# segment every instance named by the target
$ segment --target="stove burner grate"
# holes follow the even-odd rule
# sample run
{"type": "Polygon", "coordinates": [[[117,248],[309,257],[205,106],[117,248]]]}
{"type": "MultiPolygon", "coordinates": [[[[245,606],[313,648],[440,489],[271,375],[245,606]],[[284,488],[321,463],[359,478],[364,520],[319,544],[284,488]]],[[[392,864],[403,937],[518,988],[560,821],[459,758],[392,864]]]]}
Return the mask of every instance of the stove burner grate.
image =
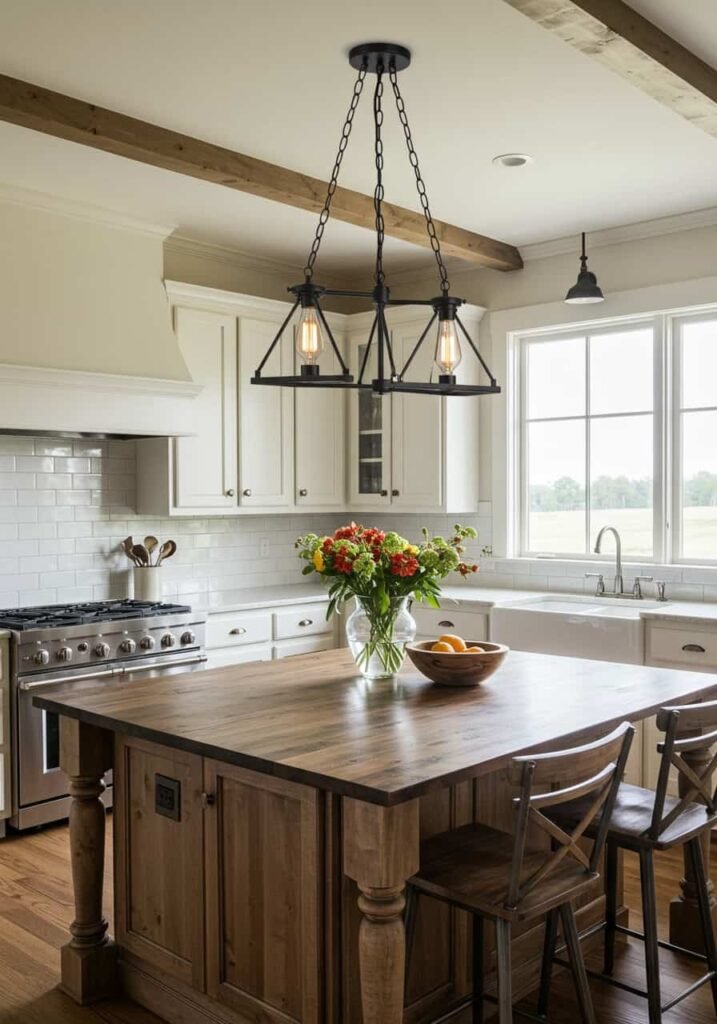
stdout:
{"type": "Polygon", "coordinates": [[[191,606],[168,603],[124,599],[63,605],[54,605],[0,610],[0,628],[18,631],[42,628],[52,628],[67,625],[77,625],[148,617],[170,614],[182,614],[191,612],[191,606]]]}

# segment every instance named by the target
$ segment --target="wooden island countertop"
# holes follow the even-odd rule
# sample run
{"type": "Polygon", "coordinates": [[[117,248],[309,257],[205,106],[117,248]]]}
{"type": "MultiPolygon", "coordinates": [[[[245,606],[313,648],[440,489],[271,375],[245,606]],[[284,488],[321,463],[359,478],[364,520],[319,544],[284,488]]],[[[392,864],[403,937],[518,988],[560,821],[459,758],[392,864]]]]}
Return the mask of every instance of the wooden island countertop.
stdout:
{"type": "MultiPolygon", "coordinates": [[[[479,688],[435,687],[407,664],[395,680],[367,682],[358,675],[348,650],[289,659],[106,683],[89,691],[55,690],[34,698],[35,705],[61,716],[61,761],[71,781],[71,829],[76,909],[71,941],[63,950],[63,987],[80,1002],[100,998],[119,980],[128,994],[169,1021],[329,1024],[420,1024],[459,1004],[472,985],[465,918],[428,899],[417,932],[418,960],[404,990],[403,892],[406,880],[418,869],[421,838],[478,819],[510,830],[510,797],[503,769],[518,753],[590,741],[622,721],[646,718],[663,706],[717,697],[717,676],[511,651],[502,667],[479,688]],[[109,942],[101,910],[103,833],[102,776],[112,766],[115,772],[115,868],[116,942],[109,942]]],[[[526,987],[532,985],[542,939],[537,930],[516,937],[526,987]]],[[[597,889],[580,912],[588,924],[603,914],[603,895],[597,889]]]]}
{"type": "Polygon", "coordinates": [[[433,685],[407,662],[396,681],[367,682],[358,676],[349,651],[330,651],[286,661],[233,666],[210,670],[103,684],[96,690],[34,698],[38,706],[93,725],[379,804],[390,805],[414,798],[439,787],[497,770],[519,753],[595,735],[626,719],[635,721],[655,713],[665,703],[687,703],[712,686],[717,694],[717,678],[680,671],[511,651],[500,670],[477,688],[449,688],[433,685]]]}

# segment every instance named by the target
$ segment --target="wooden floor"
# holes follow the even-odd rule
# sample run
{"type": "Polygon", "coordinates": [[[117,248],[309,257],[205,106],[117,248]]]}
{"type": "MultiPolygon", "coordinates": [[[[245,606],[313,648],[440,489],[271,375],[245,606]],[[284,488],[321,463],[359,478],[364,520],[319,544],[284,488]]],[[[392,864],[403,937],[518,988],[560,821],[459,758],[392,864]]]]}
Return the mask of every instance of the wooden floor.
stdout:
{"type": "MultiPolygon", "coordinates": [[[[59,948],[65,941],[72,914],[72,898],[67,847],[67,827],[58,826],[0,842],[0,1024],[161,1024],[155,1016],[119,1000],[92,1008],[79,1008],[55,989],[58,980],[59,948]]],[[[645,1001],[595,982],[593,992],[599,1024],[642,1024],[648,1020],[645,1001]]],[[[667,1024],[705,1024],[716,1021],[708,986],[666,1015],[667,1024]]],[[[677,892],[681,868],[680,856],[666,854],[657,861],[657,877],[662,929],[664,934],[669,898],[677,892]]],[[[558,1024],[575,1024],[578,1016],[569,977],[564,972],[555,977],[551,1022],[558,1024]]],[[[690,962],[662,951],[664,998],[694,979],[699,972],[690,962]]],[[[633,984],[642,985],[642,945],[632,940],[621,951],[616,975],[633,984]]],[[[638,912],[631,921],[639,927],[639,890],[634,860],[627,863],[627,903],[638,912]]],[[[717,879],[717,853],[713,855],[712,877],[717,879]]],[[[109,884],[106,891],[107,914],[111,905],[109,884]]]]}

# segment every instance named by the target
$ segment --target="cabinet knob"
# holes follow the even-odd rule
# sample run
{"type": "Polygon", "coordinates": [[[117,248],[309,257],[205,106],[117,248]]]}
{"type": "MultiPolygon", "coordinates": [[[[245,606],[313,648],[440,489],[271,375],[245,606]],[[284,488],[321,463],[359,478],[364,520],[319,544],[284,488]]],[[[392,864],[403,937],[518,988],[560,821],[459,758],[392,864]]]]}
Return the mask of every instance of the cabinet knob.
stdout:
{"type": "Polygon", "coordinates": [[[225,491],[225,495],[229,497],[233,497],[235,494],[235,490],[232,488],[230,488],[225,491]]]}
{"type": "Polygon", "coordinates": [[[201,801],[202,807],[206,809],[206,808],[214,806],[216,803],[216,798],[215,794],[206,792],[202,792],[201,797],[201,801]]]}
{"type": "Polygon", "coordinates": [[[313,624],[313,620],[309,619],[303,619],[298,622],[299,627],[307,627],[312,625],[313,624]]]}
{"type": "Polygon", "coordinates": [[[302,497],[306,497],[308,494],[308,490],[304,488],[300,489],[299,494],[302,497]]]}
{"type": "Polygon", "coordinates": [[[235,627],[229,630],[229,635],[244,635],[247,631],[245,627],[235,627]]]}
{"type": "Polygon", "coordinates": [[[449,620],[440,620],[437,625],[442,628],[455,628],[455,624],[449,620]]]}
{"type": "Polygon", "coordinates": [[[253,494],[252,493],[251,489],[247,488],[243,490],[243,495],[247,497],[251,496],[253,494]]]}
{"type": "Polygon", "coordinates": [[[392,492],[391,492],[394,497],[400,496],[400,491],[397,489],[393,489],[392,492]]]}
{"type": "Polygon", "coordinates": [[[382,489],[380,493],[381,496],[384,497],[388,496],[388,490],[384,489],[382,489]]]}

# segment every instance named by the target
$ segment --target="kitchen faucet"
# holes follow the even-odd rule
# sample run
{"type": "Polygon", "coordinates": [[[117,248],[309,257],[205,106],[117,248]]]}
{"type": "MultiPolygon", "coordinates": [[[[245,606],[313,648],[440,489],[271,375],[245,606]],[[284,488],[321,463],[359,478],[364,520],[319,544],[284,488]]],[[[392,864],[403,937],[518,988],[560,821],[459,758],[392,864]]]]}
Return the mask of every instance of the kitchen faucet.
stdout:
{"type": "Polygon", "coordinates": [[[601,545],[604,534],[609,532],[614,535],[616,547],[616,564],[613,593],[618,596],[623,594],[623,588],[624,584],[622,566],[621,539],[617,529],[611,526],[604,526],[600,530],[597,536],[594,551],[597,555],[601,553],[601,545]]]}

